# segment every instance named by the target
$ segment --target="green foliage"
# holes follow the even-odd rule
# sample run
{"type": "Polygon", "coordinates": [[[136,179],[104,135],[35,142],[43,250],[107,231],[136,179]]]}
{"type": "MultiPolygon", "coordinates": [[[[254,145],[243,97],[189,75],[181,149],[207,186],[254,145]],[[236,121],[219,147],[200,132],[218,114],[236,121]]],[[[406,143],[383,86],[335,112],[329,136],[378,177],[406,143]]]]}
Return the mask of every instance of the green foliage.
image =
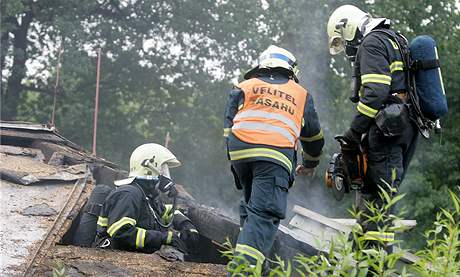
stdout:
{"type": "MultiPolygon", "coordinates": [[[[452,191],[449,190],[449,194],[454,208],[449,210],[442,209],[437,215],[434,223],[434,227],[425,232],[426,244],[426,248],[417,253],[421,258],[415,265],[416,272],[421,276],[458,276],[460,273],[460,201],[459,196],[452,191]]],[[[458,191],[460,191],[460,187],[458,187],[458,191]]]]}
{"type": "MultiPolygon", "coordinates": [[[[434,228],[426,230],[426,248],[417,253],[418,259],[414,265],[402,265],[398,264],[405,252],[398,247],[393,247],[391,254],[386,251],[391,244],[380,239],[368,241],[360,225],[353,226],[351,236],[338,235],[330,244],[327,252],[322,252],[315,256],[307,257],[301,254],[294,257],[292,261],[284,261],[277,257],[275,261],[269,260],[270,268],[269,276],[280,276],[287,277],[294,274],[300,276],[351,276],[355,277],[374,276],[392,276],[396,274],[400,276],[414,276],[411,274],[416,272],[417,276],[426,276],[435,277],[442,276],[453,277],[460,275],[460,186],[457,193],[449,191],[453,209],[443,210],[437,215],[434,228]]],[[[390,210],[405,196],[401,195],[394,197],[387,190],[381,189],[380,196],[383,201],[383,205],[377,205],[373,202],[366,201],[367,211],[365,215],[362,211],[351,211],[352,216],[357,219],[363,214],[367,221],[384,224],[380,231],[402,231],[401,227],[394,227],[393,222],[401,217],[390,214],[390,210]]],[[[234,276],[260,276],[260,268],[250,267],[248,262],[241,256],[235,257],[231,243],[227,240],[223,245],[224,249],[221,254],[233,261],[226,268],[234,276]]],[[[400,241],[396,241],[393,246],[398,245],[400,241]]]]}

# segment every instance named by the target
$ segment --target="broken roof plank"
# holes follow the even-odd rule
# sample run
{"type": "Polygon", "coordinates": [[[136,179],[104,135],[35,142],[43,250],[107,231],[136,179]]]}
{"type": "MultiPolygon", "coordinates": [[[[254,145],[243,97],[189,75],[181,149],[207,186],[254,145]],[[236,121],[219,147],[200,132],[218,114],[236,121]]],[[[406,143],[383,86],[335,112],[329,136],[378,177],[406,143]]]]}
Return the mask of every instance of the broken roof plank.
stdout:
{"type": "Polygon", "coordinates": [[[348,226],[340,223],[327,217],[315,212],[300,206],[296,205],[293,208],[293,212],[317,222],[334,229],[342,232],[347,233],[351,232],[351,228],[348,226]]]}
{"type": "Polygon", "coordinates": [[[62,136],[54,127],[49,127],[45,125],[25,122],[4,121],[0,121],[1,144],[4,145],[6,144],[18,146],[25,144],[27,146],[32,145],[32,147],[42,150],[47,160],[51,158],[52,154],[55,152],[63,151],[67,159],[74,163],[89,162],[94,163],[94,162],[103,164],[116,169],[118,166],[100,157],[98,157],[87,151],[78,145],[62,136]]]}
{"type": "MultiPolygon", "coordinates": [[[[197,229],[201,234],[214,241],[220,243],[222,243],[228,239],[235,245],[239,232],[239,224],[237,220],[224,215],[219,210],[202,205],[190,199],[182,203],[187,207],[187,215],[194,223],[197,229]]],[[[299,240],[296,233],[290,230],[286,227],[280,225],[277,233],[272,251],[272,258],[276,254],[280,256],[284,259],[291,259],[296,255],[300,253],[308,255],[313,255],[318,252],[316,248],[307,241],[299,240]]]]}
{"type": "Polygon", "coordinates": [[[55,130],[55,127],[46,125],[47,124],[40,124],[27,122],[19,121],[0,121],[0,127],[3,128],[19,129],[34,130],[46,131],[50,131],[50,132],[55,130]]]}
{"type": "Polygon", "coordinates": [[[10,138],[26,140],[34,140],[38,139],[48,141],[59,142],[63,142],[64,140],[53,133],[52,132],[48,132],[25,130],[21,130],[9,129],[1,128],[1,132],[2,144],[10,138]]]}
{"type": "Polygon", "coordinates": [[[55,219],[53,223],[49,228],[46,235],[35,249],[34,254],[28,258],[27,268],[26,266],[23,276],[33,276],[37,266],[41,264],[42,260],[49,255],[50,250],[58,243],[69,228],[73,219],[77,217],[77,215],[88,198],[92,189],[93,183],[88,171],[86,176],[80,179],[75,183],[64,204],[55,219]]]}

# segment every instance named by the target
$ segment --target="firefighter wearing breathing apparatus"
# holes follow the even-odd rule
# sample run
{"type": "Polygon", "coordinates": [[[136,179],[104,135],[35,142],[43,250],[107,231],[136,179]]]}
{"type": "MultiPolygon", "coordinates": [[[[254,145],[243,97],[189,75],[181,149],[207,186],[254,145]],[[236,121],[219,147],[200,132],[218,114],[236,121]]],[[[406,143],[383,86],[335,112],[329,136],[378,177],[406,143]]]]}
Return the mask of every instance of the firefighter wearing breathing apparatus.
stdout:
{"type": "Polygon", "coordinates": [[[109,194],[104,203],[97,222],[97,234],[95,243],[97,247],[151,253],[159,249],[163,245],[169,245],[184,253],[194,248],[199,238],[198,232],[190,220],[175,207],[175,199],[177,192],[170,178],[169,169],[181,165],[178,159],[166,148],[156,143],[147,143],[136,148],[130,158],[130,169],[129,178],[115,181],[116,189],[109,194]],[[173,204],[164,204],[159,197],[160,192],[165,193],[170,197],[174,199],[173,204]]]}
{"type": "MultiPolygon", "coordinates": [[[[359,153],[363,151],[367,152],[367,169],[363,181],[363,185],[359,192],[363,199],[369,200],[381,205],[378,194],[380,186],[392,193],[396,193],[403,179],[415,149],[418,132],[416,126],[410,119],[408,98],[406,84],[407,75],[397,43],[392,35],[393,31],[390,27],[390,20],[383,18],[373,18],[367,13],[352,5],[339,6],[331,15],[327,25],[330,54],[335,55],[344,51],[353,68],[354,90],[351,99],[357,106],[357,112],[353,119],[350,127],[340,138],[342,146],[342,153],[348,152],[359,153]],[[393,188],[389,189],[385,183],[389,184],[393,188]]],[[[377,232],[378,226],[364,224],[363,228],[370,240],[378,236],[382,242],[390,242],[394,240],[394,234],[387,232],[377,232]]],[[[365,209],[361,201],[357,206],[365,209]]]]}
{"type": "Polygon", "coordinates": [[[227,139],[228,155],[237,188],[243,190],[243,196],[240,205],[240,231],[235,250],[237,255],[243,255],[259,273],[266,257],[270,253],[280,221],[285,217],[288,190],[294,181],[295,172],[311,176],[319,161],[324,141],[322,132],[311,94],[298,84],[298,71],[295,57],[287,50],[271,45],[259,57],[257,66],[247,72],[244,77],[245,81],[241,82],[230,91],[225,112],[224,127],[224,135],[227,139]],[[297,160],[296,152],[299,139],[302,145],[302,164],[296,168],[297,160]]]}

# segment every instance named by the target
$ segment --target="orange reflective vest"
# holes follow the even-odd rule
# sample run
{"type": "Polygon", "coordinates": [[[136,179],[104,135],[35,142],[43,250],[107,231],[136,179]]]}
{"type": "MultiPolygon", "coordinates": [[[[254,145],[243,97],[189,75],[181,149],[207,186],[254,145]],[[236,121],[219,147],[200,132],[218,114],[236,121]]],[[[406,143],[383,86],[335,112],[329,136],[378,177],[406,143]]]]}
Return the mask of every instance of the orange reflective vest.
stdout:
{"type": "Polygon", "coordinates": [[[295,148],[302,126],[302,121],[307,95],[307,91],[292,80],[282,84],[271,84],[263,81],[257,78],[252,78],[241,83],[237,86],[244,92],[244,103],[235,116],[233,122],[232,133],[243,142],[255,144],[261,144],[279,147],[295,148]]]}

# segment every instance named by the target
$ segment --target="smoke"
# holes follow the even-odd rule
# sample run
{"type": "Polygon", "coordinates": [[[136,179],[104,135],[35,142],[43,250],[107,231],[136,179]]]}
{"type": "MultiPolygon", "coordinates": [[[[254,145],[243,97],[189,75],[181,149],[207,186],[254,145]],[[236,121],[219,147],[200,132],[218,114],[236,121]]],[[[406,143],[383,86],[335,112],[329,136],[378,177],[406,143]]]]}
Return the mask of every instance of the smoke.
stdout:
{"type": "MultiPolygon", "coordinates": [[[[326,25],[328,17],[333,9],[319,1],[294,1],[290,7],[291,19],[282,18],[279,26],[283,31],[283,40],[275,44],[291,51],[296,57],[302,72],[300,81],[314,99],[316,108],[325,136],[326,143],[320,163],[313,178],[303,177],[298,177],[294,185],[290,190],[288,201],[288,212],[297,204],[327,216],[336,217],[342,217],[347,216],[347,207],[351,206],[353,195],[348,195],[340,204],[333,198],[324,183],[323,176],[328,165],[331,154],[338,151],[338,145],[333,138],[335,134],[342,132],[346,129],[345,125],[336,124],[343,121],[343,117],[349,116],[351,119],[351,114],[341,114],[344,110],[341,106],[352,106],[337,95],[345,95],[337,89],[333,89],[331,80],[333,73],[330,66],[331,58],[328,51],[326,25]]],[[[194,133],[200,139],[194,143],[187,142],[186,145],[174,144],[184,162],[184,166],[176,170],[178,179],[195,198],[202,203],[219,209],[228,215],[237,218],[238,214],[238,206],[241,192],[236,190],[227,159],[225,147],[221,133],[221,129],[209,130],[210,124],[193,123],[194,133]],[[220,141],[214,140],[220,137],[220,141]]],[[[221,83],[205,90],[217,90],[217,92],[199,99],[196,105],[208,105],[213,104],[214,114],[218,117],[219,123],[213,126],[222,126],[223,116],[226,99],[226,92],[231,88],[231,84],[221,83]]],[[[189,122],[194,122],[191,117],[189,122]]],[[[269,7],[275,9],[280,7],[269,7]]]]}
{"type": "Polygon", "coordinates": [[[336,124],[343,121],[343,117],[352,116],[344,112],[343,107],[351,104],[337,96],[344,94],[333,87],[333,77],[337,78],[331,69],[331,57],[328,50],[326,24],[329,16],[333,9],[321,1],[306,1],[296,3],[294,8],[301,13],[293,20],[291,28],[296,30],[292,45],[287,47],[292,48],[302,70],[301,83],[308,91],[315,101],[315,105],[325,137],[325,145],[320,163],[314,177],[297,177],[294,185],[291,189],[288,204],[288,211],[296,204],[330,217],[344,217],[348,215],[347,208],[351,206],[353,195],[348,195],[339,203],[332,196],[324,181],[324,175],[333,153],[339,150],[338,145],[333,138],[337,134],[345,131],[347,125],[336,124]]]}

